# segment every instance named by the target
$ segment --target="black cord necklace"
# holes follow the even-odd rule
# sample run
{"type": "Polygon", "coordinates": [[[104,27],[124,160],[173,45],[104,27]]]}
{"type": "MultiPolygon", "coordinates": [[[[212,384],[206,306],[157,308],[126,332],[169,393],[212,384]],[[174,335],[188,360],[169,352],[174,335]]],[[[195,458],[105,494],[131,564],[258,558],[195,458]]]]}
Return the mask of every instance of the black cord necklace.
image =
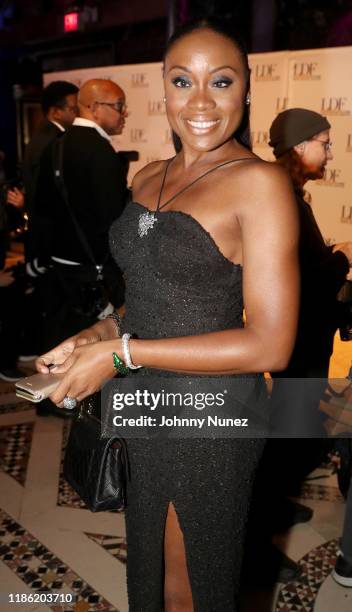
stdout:
{"type": "Polygon", "coordinates": [[[158,198],[157,207],[155,211],[147,210],[140,215],[139,220],[138,233],[140,237],[145,236],[158,220],[156,215],[166,206],[204,177],[218,169],[231,163],[246,160],[252,161],[256,158],[251,158],[247,157],[234,159],[226,161],[211,168],[192,181],[170,198],[160,207],[162,193],[164,188],[168,170],[171,163],[175,158],[175,157],[167,161],[158,198]]]}

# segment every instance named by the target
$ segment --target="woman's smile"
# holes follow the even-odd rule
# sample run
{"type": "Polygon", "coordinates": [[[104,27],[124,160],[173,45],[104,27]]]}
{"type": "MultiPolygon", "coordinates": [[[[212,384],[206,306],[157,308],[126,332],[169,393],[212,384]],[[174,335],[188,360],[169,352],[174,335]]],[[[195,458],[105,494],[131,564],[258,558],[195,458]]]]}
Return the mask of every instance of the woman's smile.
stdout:
{"type": "Polygon", "coordinates": [[[202,119],[186,119],[185,122],[188,127],[197,135],[207,133],[217,127],[220,122],[220,119],[208,120],[202,119]]]}

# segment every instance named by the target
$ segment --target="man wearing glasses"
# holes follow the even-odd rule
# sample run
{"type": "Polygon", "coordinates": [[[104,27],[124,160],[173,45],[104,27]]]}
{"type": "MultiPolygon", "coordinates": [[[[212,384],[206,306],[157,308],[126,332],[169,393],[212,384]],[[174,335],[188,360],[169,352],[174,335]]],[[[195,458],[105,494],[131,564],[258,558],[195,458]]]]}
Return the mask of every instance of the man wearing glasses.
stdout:
{"type": "Polygon", "coordinates": [[[74,122],[75,126],[95,128],[103,138],[110,140],[110,136],[121,134],[124,127],[127,114],[125,95],[122,89],[115,83],[111,81],[102,79],[93,79],[86,82],[80,90],[78,99],[79,105],[79,115],[74,122]]]}
{"type": "Polygon", "coordinates": [[[97,278],[96,265],[104,267],[103,276],[107,286],[111,289],[109,311],[105,311],[105,305],[98,314],[102,317],[124,302],[122,275],[110,256],[108,240],[110,226],[123,210],[126,199],[126,164],[112,146],[111,137],[122,133],[127,115],[125,93],[115,82],[103,79],[92,79],[83,84],[78,95],[79,116],[75,119],[71,128],[60,140],[60,151],[54,146],[46,152],[39,183],[41,207],[40,212],[50,225],[50,260],[53,267],[52,284],[49,302],[46,306],[46,330],[44,334],[44,350],[48,350],[66,338],[89,326],[96,321],[97,313],[95,309],[94,285],[97,278]],[[60,169],[61,184],[57,184],[58,164],[60,169]]]}

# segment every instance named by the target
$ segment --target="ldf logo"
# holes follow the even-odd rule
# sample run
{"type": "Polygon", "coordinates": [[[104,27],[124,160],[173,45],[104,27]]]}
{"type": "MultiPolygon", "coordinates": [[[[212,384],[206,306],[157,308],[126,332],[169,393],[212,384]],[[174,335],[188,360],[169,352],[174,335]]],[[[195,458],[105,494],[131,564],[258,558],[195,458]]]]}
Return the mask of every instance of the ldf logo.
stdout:
{"type": "Polygon", "coordinates": [[[134,128],[130,130],[130,141],[136,143],[147,142],[147,140],[145,136],[145,130],[142,128],[134,128]]]}
{"type": "Polygon", "coordinates": [[[142,88],[149,87],[149,84],[147,78],[147,74],[145,73],[133,73],[131,76],[131,81],[132,87],[137,88],[142,88]]]}
{"type": "Polygon", "coordinates": [[[278,97],[276,101],[276,109],[277,113],[281,112],[287,109],[288,101],[288,97],[284,97],[282,98],[278,97]]]}
{"type": "Polygon", "coordinates": [[[318,64],[317,62],[301,62],[294,64],[293,75],[293,80],[320,80],[321,78],[320,74],[315,74],[318,64]]]}
{"type": "Polygon", "coordinates": [[[351,115],[350,111],[346,109],[347,99],[346,97],[329,97],[327,98],[322,98],[322,102],[321,109],[322,112],[328,115],[351,115]]]}
{"type": "Polygon", "coordinates": [[[253,147],[264,147],[269,144],[268,143],[269,139],[269,134],[267,131],[263,131],[259,130],[260,131],[255,131],[251,132],[251,142],[253,147]]]}
{"type": "Polygon", "coordinates": [[[352,224],[352,206],[342,206],[341,218],[341,222],[343,223],[347,223],[352,224]]]}
{"type": "Polygon", "coordinates": [[[159,115],[164,115],[165,113],[165,105],[162,101],[158,100],[154,101],[150,100],[148,103],[148,115],[152,116],[159,115]]]}
{"type": "Polygon", "coordinates": [[[325,186],[340,187],[344,187],[344,183],[340,180],[341,171],[340,169],[336,169],[326,168],[325,170],[323,179],[317,181],[317,185],[318,184],[325,186]]]}
{"type": "Polygon", "coordinates": [[[254,69],[254,77],[256,81],[275,81],[280,79],[280,76],[275,74],[277,64],[257,64],[254,69]]]}
{"type": "Polygon", "coordinates": [[[348,134],[347,137],[347,141],[346,152],[352,152],[352,134],[348,134]]]}

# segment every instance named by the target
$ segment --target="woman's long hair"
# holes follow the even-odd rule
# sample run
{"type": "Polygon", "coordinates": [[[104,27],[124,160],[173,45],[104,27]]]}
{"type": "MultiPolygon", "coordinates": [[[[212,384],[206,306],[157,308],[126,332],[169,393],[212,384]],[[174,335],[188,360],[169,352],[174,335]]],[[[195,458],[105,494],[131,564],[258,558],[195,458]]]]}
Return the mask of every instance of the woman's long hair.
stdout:
{"type": "MultiPolygon", "coordinates": [[[[249,93],[250,81],[250,70],[247,52],[242,38],[239,34],[230,20],[219,19],[214,17],[208,17],[210,18],[193,20],[176,29],[174,33],[170,38],[167,43],[164,55],[164,60],[167,55],[174,44],[186,36],[198,30],[205,29],[209,29],[227,38],[232,42],[239,52],[245,69],[246,79],[247,77],[245,96],[249,93]]],[[[251,148],[250,139],[249,116],[249,104],[246,104],[244,99],[244,109],[241,122],[232,137],[236,139],[241,144],[250,150],[251,148]]],[[[173,133],[173,140],[177,152],[182,149],[182,145],[178,135],[173,133]]]]}
{"type": "Polygon", "coordinates": [[[302,185],[304,184],[305,180],[304,168],[300,156],[294,149],[290,149],[290,150],[278,158],[275,162],[286,168],[291,178],[293,185],[294,189],[301,197],[305,197],[306,193],[302,185]]]}

